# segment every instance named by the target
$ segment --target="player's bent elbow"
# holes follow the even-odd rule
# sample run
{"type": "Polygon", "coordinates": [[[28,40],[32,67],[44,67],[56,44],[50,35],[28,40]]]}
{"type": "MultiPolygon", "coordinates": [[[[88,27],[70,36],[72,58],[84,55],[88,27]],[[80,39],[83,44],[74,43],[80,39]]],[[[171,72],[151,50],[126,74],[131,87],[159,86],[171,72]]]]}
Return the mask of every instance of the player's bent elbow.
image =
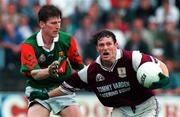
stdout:
{"type": "Polygon", "coordinates": [[[162,70],[164,75],[168,76],[169,78],[169,71],[166,65],[162,62],[160,62],[160,67],[162,70]]]}

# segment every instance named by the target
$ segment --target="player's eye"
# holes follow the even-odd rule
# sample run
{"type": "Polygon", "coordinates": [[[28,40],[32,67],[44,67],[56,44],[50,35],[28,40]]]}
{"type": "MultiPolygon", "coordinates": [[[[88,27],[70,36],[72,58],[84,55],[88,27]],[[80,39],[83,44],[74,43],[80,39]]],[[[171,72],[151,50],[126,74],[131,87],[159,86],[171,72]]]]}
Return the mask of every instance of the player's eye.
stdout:
{"type": "Polygon", "coordinates": [[[104,47],[104,44],[100,43],[102,44],[97,45],[100,47],[104,47]]]}
{"type": "Polygon", "coordinates": [[[105,44],[108,46],[111,46],[112,44],[113,43],[109,42],[105,44]]]}

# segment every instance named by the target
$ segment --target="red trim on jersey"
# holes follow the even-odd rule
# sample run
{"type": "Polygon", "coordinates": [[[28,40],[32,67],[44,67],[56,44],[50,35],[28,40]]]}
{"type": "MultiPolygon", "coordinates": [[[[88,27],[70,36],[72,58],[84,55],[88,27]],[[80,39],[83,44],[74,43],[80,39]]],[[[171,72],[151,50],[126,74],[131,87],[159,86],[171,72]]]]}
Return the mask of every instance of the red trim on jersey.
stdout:
{"type": "Polygon", "coordinates": [[[75,40],[75,39],[76,38],[72,37],[69,50],[68,51],[68,57],[70,61],[75,62],[79,64],[83,64],[83,62],[81,58],[81,57],[78,52],[77,47],[75,40]]]}
{"type": "Polygon", "coordinates": [[[60,66],[58,70],[59,75],[60,74],[64,74],[66,72],[66,68],[67,60],[64,60],[62,64],[60,66]]]}
{"type": "Polygon", "coordinates": [[[36,58],[34,48],[30,45],[25,43],[21,45],[21,64],[24,64],[27,68],[32,69],[35,67],[36,64],[37,66],[38,62],[36,58]]]}

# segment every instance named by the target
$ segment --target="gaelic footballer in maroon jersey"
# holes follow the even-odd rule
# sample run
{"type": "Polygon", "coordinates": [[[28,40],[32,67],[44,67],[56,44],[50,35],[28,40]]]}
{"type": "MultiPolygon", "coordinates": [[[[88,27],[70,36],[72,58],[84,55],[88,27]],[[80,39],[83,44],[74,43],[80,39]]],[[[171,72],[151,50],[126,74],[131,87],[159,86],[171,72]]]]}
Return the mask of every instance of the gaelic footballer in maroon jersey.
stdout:
{"type": "Polygon", "coordinates": [[[159,64],[157,60],[150,56],[140,53],[137,51],[133,51],[133,52],[121,50],[117,50],[117,54],[116,61],[111,68],[108,69],[103,66],[100,61],[100,59],[98,56],[97,60],[86,68],[80,71],[78,74],[74,74],[73,77],[68,78],[62,85],[60,88],[63,88],[63,90],[71,91],[72,90],[73,92],[72,88],[87,88],[93,90],[103,105],[111,107],[128,106],[132,106],[137,105],[141,103],[149,98],[154,95],[150,89],[145,88],[138,83],[136,76],[136,72],[139,66],[145,62],[151,61],[157,63],[155,64],[159,64]],[[146,94],[147,95],[142,95],[142,94],[146,94]],[[135,61],[138,60],[140,61],[135,61]]]}
{"type": "MultiPolygon", "coordinates": [[[[168,77],[168,70],[165,64],[153,57],[139,52],[140,51],[131,51],[121,50],[117,49],[117,45],[115,35],[109,31],[105,30],[96,34],[94,37],[97,51],[98,51],[99,55],[95,61],[78,72],[73,74],[66,79],[58,88],[49,92],[47,97],[62,96],[60,95],[70,94],[77,90],[79,90],[83,88],[92,90],[96,95],[102,104],[109,107],[113,107],[112,115],[110,116],[115,117],[139,116],[144,117],[153,117],[157,116],[158,110],[158,106],[157,101],[153,93],[152,94],[152,89],[160,88],[167,84],[169,80],[168,77]],[[136,73],[139,66],[146,62],[153,62],[159,65],[163,72],[164,73],[159,73],[160,81],[154,83],[151,88],[146,88],[139,84],[136,77],[136,73]]],[[[38,92],[33,92],[30,97],[33,99],[35,98],[46,99],[42,97],[47,94],[38,92]]]]}

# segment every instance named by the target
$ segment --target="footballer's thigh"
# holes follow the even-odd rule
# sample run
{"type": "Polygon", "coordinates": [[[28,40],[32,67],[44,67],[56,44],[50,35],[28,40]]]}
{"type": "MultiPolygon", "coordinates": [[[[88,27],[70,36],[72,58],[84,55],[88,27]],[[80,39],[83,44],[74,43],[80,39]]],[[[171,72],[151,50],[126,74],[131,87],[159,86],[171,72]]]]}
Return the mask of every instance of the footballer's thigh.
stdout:
{"type": "Polygon", "coordinates": [[[81,114],[80,109],[78,105],[73,105],[69,106],[63,109],[60,113],[61,116],[64,117],[81,117],[81,114]]]}
{"type": "Polygon", "coordinates": [[[50,115],[50,114],[49,110],[44,107],[41,105],[37,103],[35,104],[33,104],[33,105],[29,107],[27,115],[27,117],[49,117],[50,115]]]}

